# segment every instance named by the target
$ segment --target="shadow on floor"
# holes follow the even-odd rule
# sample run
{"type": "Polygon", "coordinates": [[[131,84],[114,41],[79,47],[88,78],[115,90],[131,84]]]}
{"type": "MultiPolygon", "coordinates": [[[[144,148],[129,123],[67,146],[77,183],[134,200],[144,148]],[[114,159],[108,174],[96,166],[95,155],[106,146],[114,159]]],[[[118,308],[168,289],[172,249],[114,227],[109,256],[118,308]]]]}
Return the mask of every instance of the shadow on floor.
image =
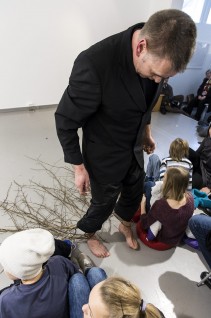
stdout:
{"type": "Polygon", "coordinates": [[[159,277],[159,282],[160,288],[169,300],[170,300],[174,307],[174,311],[176,315],[176,317],[181,318],[206,318],[210,317],[211,303],[207,304],[207,293],[210,293],[211,297],[211,290],[207,286],[197,287],[197,282],[190,280],[186,277],[179,273],[167,271],[159,277]],[[187,299],[190,304],[192,305],[187,306],[187,299]],[[188,299],[191,298],[191,303],[188,299]]]}

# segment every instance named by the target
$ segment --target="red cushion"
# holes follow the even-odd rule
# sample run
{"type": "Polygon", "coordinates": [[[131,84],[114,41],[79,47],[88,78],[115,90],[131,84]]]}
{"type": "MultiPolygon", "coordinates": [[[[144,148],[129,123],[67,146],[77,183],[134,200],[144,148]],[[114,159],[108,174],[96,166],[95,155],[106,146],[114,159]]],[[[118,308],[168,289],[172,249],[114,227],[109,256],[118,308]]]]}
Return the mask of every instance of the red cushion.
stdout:
{"type": "Polygon", "coordinates": [[[166,250],[170,249],[175,246],[173,246],[162,242],[160,242],[157,240],[156,239],[151,241],[147,239],[147,232],[141,228],[141,222],[139,221],[136,226],[136,228],[137,234],[139,238],[144,244],[153,249],[163,251],[161,250],[166,250]]]}

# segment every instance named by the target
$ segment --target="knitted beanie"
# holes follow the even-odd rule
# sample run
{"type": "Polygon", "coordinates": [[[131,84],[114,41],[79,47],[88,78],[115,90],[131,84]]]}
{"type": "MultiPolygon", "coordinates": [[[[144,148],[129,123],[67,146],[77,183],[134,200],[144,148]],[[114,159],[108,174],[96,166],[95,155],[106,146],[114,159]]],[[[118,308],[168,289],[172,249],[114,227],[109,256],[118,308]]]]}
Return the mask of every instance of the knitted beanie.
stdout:
{"type": "Polygon", "coordinates": [[[26,280],[32,279],[37,276],[40,272],[42,268],[42,264],[46,262],[54,252],[55,246],[54,238],[52,234],[46,230],[39,228],[35,228],[18,232],[6,238],[2,243],[0,247],[0,262],[6,272],[10,274],[19,279],[26,280]]]}

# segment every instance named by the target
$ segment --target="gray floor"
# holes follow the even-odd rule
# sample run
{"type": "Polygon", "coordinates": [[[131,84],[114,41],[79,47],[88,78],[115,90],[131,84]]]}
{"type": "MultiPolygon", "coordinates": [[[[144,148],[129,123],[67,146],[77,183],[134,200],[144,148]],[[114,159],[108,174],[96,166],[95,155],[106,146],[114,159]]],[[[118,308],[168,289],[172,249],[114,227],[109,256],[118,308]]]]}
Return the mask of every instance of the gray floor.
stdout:
{"type": "MultiPolygon", "coordinates": [[[[141,251],[132,251],[125,244],[122,236],[117,231],[117,222],[113,217],[105,225],[102,232],[103,238],[108,242],[106,244],[111,253],[111,257],[104,259],[99,259],[92,257],[96,264],[104,268],[109,275],[119,274],[126,277],[140,286],[145,300],[156,305],[165,313],[166,317],[195,318],[209,318],[211,307],[210,299],[211,291],[205,286],[198,288],[195,283],[199,281],[200,273],[208,268],[200,253],[185,246],[163,252],[154,251],[141,244],[141,251]]],[[[15,180],[22,184],[33,178],[38,173],[34,170],[35,164],[30,158],[38,158],[51,164],[63,165],[63,154],[55,132],[53,109],[43,109],[32,112],[28,111],[0,113],[0,138],[1,152],[0,156],[1,168],[0,186],[1,188],[0,201],[4,199],[8,188],[12,181],[15,180]]],[[[196,121],[179,114],[167,114],[153,113],[152,118],[153,135],[157,145],[156,153],[162,157],[168,155],[169,143],[178,136],[187,140],[193,149],[197,149],[200,139],[196,133],[196,121]]],[[[10,224],[7,216],[1,213],[0,228],[10,224]]],[[[0,277],[0,289],[10,283],[2,273],[0,277]]],[[[82,242],[81,249],[91,256],[82,242]]],[[[8,234],[1,234],[0,239],[1,240],[8,234]]]]}

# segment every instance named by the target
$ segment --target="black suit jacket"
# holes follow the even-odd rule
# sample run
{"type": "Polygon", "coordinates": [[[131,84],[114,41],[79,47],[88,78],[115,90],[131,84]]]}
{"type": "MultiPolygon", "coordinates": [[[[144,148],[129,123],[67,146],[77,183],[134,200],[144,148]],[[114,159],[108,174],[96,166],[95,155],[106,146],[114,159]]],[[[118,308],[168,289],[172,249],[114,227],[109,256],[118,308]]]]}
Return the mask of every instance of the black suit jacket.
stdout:
{"type": "Polygon", "coordinates": [[[112,183],[121,181],[126,174],[130,166],[134,154],[141,167],[144,168],[142,144],[142,137],[145,126],[150,123],[151,115],[151,111],[158,98],[162,83],[159,85],[148,79],[143,80],[144,85],[141,85],[133,64],[132,53],[132,35],[135,29],[141,28],[144,24],[138,24],[121,33],[112,36],[92,46],[88,49],[80,54],[75,61],[69,81],[69,85],[65,91],[55,114],[57,131],[59,139],[63,148],[65,158],[65,162],[76,164],[84,163],[89,174],[93,178],[102,183],[112,183]],[[83,136],[82,155],[80,149],[77,131],[80,126],[83,130],[83,136]],[[152,95],[150,106],[146,104],[143,87],[147,87],[148,93],[152,95]]]}

